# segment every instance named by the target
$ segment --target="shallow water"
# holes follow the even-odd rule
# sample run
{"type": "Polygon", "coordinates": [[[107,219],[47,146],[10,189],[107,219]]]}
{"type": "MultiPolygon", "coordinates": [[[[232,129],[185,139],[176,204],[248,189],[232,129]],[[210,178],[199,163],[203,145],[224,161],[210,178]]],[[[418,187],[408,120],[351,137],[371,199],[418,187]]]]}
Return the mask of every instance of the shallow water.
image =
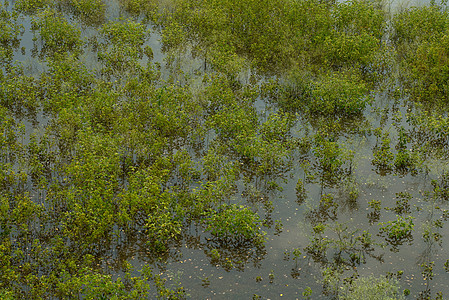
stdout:
{"type": "MultiPolygon", "coordinates": [[[[239,256],[243,259],[249,259],[236,268],[229,270],[213,263],[206,253],[209,243],[196,227],[186,234],[191,240],[183,239],[180,245],[173,248],[169,259],[159,269],[170,285],[179,283],[186,288],[192,299],[250,299],[255,293],[266,299],[291,299],[300,298],[305,288],[310,287],[314,291],[312,299],[331,298],[321,294],[322,288],[320,264],[304,253],[300,257],[296,263],[290,254],[294,249],[306,247],[310,242],[312,227],[307,215],[312,209],[317,209],[322,193],[338,192],[335,188],[323,187],[319,184],[311,183],[306,185],[307,197],[304,203],[298,204],[295,189],[296,182],[305,176],[299,162],[299,156],[297,152],[293,160],[294,168],[285,175],[286,181],[277,180],[278,184],[283,188],[282,192],[261,191],[273,204],[271,219],[280,221],[282,228],[280,233],[272,226],[263,229],[268,232],[264,253],[251,253],[252,257],[239,256]]],[[[411,212],[416,224],[413,241],[398,246],[398,252],[390,251],[390,247],[376,249],[375,253],[383,256],[384,262],[371,258],[356,267],[358,275],[379,275],[402,270],[401,289],[409,288],[413,296],[428,287],[422,277],[420,263],[435,261],[434,277],[431,282],[432,290],[449,294],[449,274],[441,267],[449,257],[449,240],[443,238],[449,234],[447,225],[439,231],[443,236],[442,245],[426,243],[422,238],[422,226],[429,217],[429,203],[424,200],[423,192],[432,190],[431,180],[439,178],[443,172],[448,170],[447,161],[437,160],[434,166],[430,166],[429,173],[413,176],[409,173],[403,176],[397,174],[381,175],[376,173],[371,161],[377,138],[372,134],[343,134],[340,140],[355,152],[355,178],[359,191],[359,196],[355,202],[348,201],[344,195],[336,199],[339,204],[337,221],[346,224],[349,229],[369,230],[377,242],[384,242],[383,238],[378,235],[378,223],[370,224],[366,214],[371,211],[367,203],[372,200],[382,200],[382,208],[395,207],[396,193],[408,192],[412,195],[411,212]]],[[[47,69],[45,62],[30,54],[34,46],[40,52],[42,44],[32,41],[30,17],[23,17],[22,22],[25,27],[20,46],[15,52],[14,60],[23,64],[27,75],[38,76],[47,69]],[[25,55],[21,51],[21,46],[26,48],[25,55]]],[[[392,108],[397,105],[395,100],[383,95],[379,92],[373,104],[366,110],[364,116],[372,128],[381,127],[390,132],[394,140],[398,134],[392,120],[392,108]],[[380,115],[373,112],[373,108],[388,109],[385,123],[380,115]]],[[[152,48],[154,56],[153,63],[161,64],[162,78],[169,80],[170,68],[165,65],[160,33],[154,28],[145,44],[152,48]]],[[[123,255],[137,270],[150,259],[135,246],[125,246],[121,253],[116,249],[111,249],[111,260],[123,255]]],[[[37,125],[25,117],[22,121],[26,128],[24,141],[27,145],[31,133],[42,132],[51,120],[42,111],[36,117],[37,125]]],[[[202,61],[186,54],[180,58],[184,72],[194,77],[198,70],[202,71],[202,61]]],[[[91,72],[97,70],[98,62],[95,53],[86,50],[81,59],[91,72]]],[[[119,9],[119,2],[108,2],[107,19],[114,20],[127,15],[119,9]]],[[[254,105],[262,120],[270,113],[270,106],[260,96],[254,105]]],[[[293,134],[299,137],[306,136],[309,129],[314,134],[313,125],[298,123],[293,134]]],[[[396,218],[394,212],[382,210],[382,216],[379,222],[387,222],[396,218]]],[[[96,28],[88,27],[82,30],[83,37],[87,38],[96,35],[96,28]]],[[[399,109],[404,117],[408,109],[405,99],[400,99],[399,109]]],[[[263,216],[266,212],[261,201],[252,205],[263,216]]],[[[250,203],[242,194],[232,200],[236,203],[250,203]]],[[[391,3],[392,10],[404,7],[403,3],[391,3]]],[[[406,7],[427,4],[420,2],[405,3],[406,7]]],[[[238,184],[241,193],[245,190],[244,184],[241,180],[238,184]]],[[[197,77],[194,82],[200,88],[202,83],[197,77]]],[[[407,131],[410,127],[403,119],[402,124],[407,131]]],[[[441,203],[440,208],[449,208],[447,203],[441,203]]],[[[242,74],[242,78],[249,78],[249,74],[242,74]]],[[[148,62],[142,59],[142,66],[148,62]]],[[[250,183],[256,189],[257,183],[250,183]]]]}

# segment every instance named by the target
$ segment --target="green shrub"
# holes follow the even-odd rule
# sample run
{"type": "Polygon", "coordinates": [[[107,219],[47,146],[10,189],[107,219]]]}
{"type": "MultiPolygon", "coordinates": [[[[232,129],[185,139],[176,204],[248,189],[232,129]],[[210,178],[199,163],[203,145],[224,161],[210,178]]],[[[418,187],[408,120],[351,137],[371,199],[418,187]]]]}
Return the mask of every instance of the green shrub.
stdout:
{"type": "Polygon", "coordinates": [[[11,62],[13,55],[13,50],[20,45],[19,38],[19,33],[24,29],[23,25],[18,22],[18,12],[10,12],[5,9],[0,2],[0,65],[7,62],[11,62]]]}
{"type": "Polygon", "coordinates": [[[421,43],[411,57],[407,66],[410,73],[410,80],[413,84],[412,91],[414,98],[423,102],[429,102],[436,103],[441,102],[447,105],[449,96],[449,49],[449,36],[446,34],[440,37],[436,37],[431,41],[426,41],[421,43]]]}
{"type": "Polygon", "coordinates": [[[265,240],[264,236],[265,232],[261,231],[261,222],[259,216],[248,208],[242,206],[238,206],[234,204],[230,205],[225,204],[220,206],[217,211],[213,211],[207,214],[204,220],[206,231],[208,231],[215,237],[224,242],[237,243],[253,242],[257,245],[261,245],[265,240]]]}
{"type": "Polygon", "coordinates": [[[311,89],[311,97],[308,108],[313,114],[334,115],[340,115],[351,116],[361,114],[366,106],[369,102],[368,91],[367,85],[356,76],[342,73],[332,73],[322,77],[314,83],[311,89]]]}
{"type": "Polygon", "coordinates": [[[54,0],[19,0],[14,3],[14,6],[16,10],[25,14],[34,14],[39,10],[41,10],[49,7],[54,4],[54,0]]]}
{"type": "Polygon", "coordinates": [[[148,14],[154,13],[156,11],[157,7],[156,8],[157,1],[155,0],[120,0],[121,5],[129,12],[136,15],[143,13],[148,14]]]}
{"type": "Polygon", "coordinates": [[[48,51],[48,54],[52,55],[65,53],[67,52],[71,52],[77,55],[81,54],[84,43],[81,37],[81,31],[76,26],[69,23],[62,14],[53,10],[44,10],[39,13],[36,18],[31,19],[33,28],[39,30],[40,37],[44,44],[44,51],[48,51]]]}
{"type": "Polygon", "coordinates": [[[412,233],[414,229],[414,224],[413,222],[414,218],[410,216],[403,217],[398,215],[397,220],[379,223],[380,227],[380,232],[386,236],[387,240],[395,244],[401,244],[404,240],[412,238],[412,233]]]}
{"type": "Polygon", "coordinates": [[[399,46],[407,46],[416,42],[419,43],[427,41],[431,41],[435,38],[441,37],[445,33],[449,26],[449,16],[447,11],[441,10],[436,6],[422,6],[420,7],[413,7],[407,10],[404,10],[394,15],[392,22],[394,31],[393,33],[392,40],[399,46]]]}
{"type": "Polygon", "coordinates": [[[106,6],[103,0],[70,0],[73,6],[85,17],[93,19],[100,20],[104,18],[104,14],[105,12],[106,6]]]}
{"type": "Polygon", "coordinates": [[[4,300],[12,300],[17,299],[13,292],[6,289],[2,289],[4,288],[0,289],[0,298],[4,300]]]}

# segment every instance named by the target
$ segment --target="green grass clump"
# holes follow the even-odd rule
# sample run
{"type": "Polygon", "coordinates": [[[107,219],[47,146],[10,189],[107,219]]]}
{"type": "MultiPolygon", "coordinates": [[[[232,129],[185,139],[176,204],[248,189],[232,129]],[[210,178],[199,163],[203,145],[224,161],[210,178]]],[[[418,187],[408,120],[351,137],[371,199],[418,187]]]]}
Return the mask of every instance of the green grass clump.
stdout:
{"type": "Polygon", "coordinates": [[[343,300],[358,300],[362,299],[373,300],[395,300],[404,299],[404,297],[400,294],[399,290],[399,286],[396,280],[390,279],[379,277],[381,278],[377,278],[373,276],[369,276],[367,277],[361,277],[357,279],[351,284],[345,285],[338,295],[338,299],[343,300]]]}

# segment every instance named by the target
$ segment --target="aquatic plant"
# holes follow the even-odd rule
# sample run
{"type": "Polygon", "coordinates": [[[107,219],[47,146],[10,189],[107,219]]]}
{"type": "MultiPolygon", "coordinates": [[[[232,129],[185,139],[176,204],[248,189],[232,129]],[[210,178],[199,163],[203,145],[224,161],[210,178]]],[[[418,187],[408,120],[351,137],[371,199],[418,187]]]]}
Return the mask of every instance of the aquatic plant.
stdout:
{"type": "Polygon", "coordinates": [[[52,56],[69,52],[77,56],[81,54],[84,43],[81,37],[81,31],[66,20],[62,14],[52,9],[47,9],[39,12],[32,20],[32,28],[39,31],[39,37],[44,44],[42,50],[44,55],[47,54],[52,56]]]}
{"type": "Polygon", "coordinates": [[[11,63],[13,54],[13,50],[18,47],[19,41],[19,34],[23,29],[23,25],[19,24],[18,17],[18,13],[14,12],[10,12],[6,10],[0,2],[0,66],[7,63],[11,63]]]}
{"type": "Polygon", "coordinates": [[[366,277],[359,277],[351,284],[344,285],[338,295],[338,299],[359,299],[364,298],[372,300],[381,299],[405,299],[399,291],[399,284],[396,280],[384,278],[378,278],[371,276],[366,277]]]}
{"type": "Polygon", "coordinates": [[[258,215],[247,208],[234,205],[230,206],[225,204],[218,208],[216,212],[212,212],[206,215],[204,222],[206,231],[210,231],[212,235],[225,243],[244,243],[248,241],[253,241],[257,244],[261,245],[264,241],[264,232],[260,230],[261,226],[258,215]]]}
{"type": "Polygon", "coordinates": [[[85,0],[59,0],[56,2],[65,4],[70,6],[73,8],[74,14],[80,16],[80,19],[88,24],[96,24],[100,23],[105,20],[105,15],[106,5],[103,0],[89,0],[91,1],[85,0]]]}
{"type": "Polygon", "coordinates": [[[29,14],[31,15],[36,13],[37,11],[42,10],[48,8],[54,4],[54,0],[17,0],[19,1],[15,1],[14,6],[15,9],[20,12],[25,14],[29,14]]]}
{"type": "Polygon", "coordinates": [[[413,217],[409,216],[404,217],[399,215],[396,220],[385,222],[378,223],[380,227],[379,229],[380,233],[385,236],[386,240],[393,246],[393,249],[397,251],[397,246],[402,244],[407,241],[410,243],[413,239],[412,233],[414,230],[414,226],[413,217]]]}
{"type": "Polygon", "coordinates": [[[393,167],[393,163],[394,155],[391,150],[390,146],[391,140],[388,132],[384,133],[380,137],[381,131],[379,130],[377,134],[377,138],[380,139],[380,146],[378,143],[373,149],[373,154],[374,158],[371,163],[376,166],[376,168],[380,174],[385,174],[391,171],[393,167]]]}

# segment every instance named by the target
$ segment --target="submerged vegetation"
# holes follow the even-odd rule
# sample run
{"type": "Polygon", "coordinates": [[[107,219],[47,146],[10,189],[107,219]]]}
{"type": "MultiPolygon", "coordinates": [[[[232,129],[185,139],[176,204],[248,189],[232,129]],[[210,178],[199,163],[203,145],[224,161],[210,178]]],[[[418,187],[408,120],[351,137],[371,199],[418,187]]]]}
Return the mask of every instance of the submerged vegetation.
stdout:
{"type": "Polygon", "coordinates": [[[0,241],[0,299],[174,299],[218,297],[277,298],[380,299],[441,299],[449,294],[447,222],[449,218],[449,11],[444,2],[392,11],[385,3],[373,0],[329,1],[307,0],[171,0],[121,0],[117,1],[55,0],[1,0],[0,5],[0,241]]]}

